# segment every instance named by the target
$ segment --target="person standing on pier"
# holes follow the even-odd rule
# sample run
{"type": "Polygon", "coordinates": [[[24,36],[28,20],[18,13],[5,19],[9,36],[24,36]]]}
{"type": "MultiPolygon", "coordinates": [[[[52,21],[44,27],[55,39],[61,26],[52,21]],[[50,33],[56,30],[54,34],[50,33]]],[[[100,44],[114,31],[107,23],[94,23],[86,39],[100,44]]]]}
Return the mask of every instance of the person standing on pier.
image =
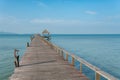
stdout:
{"type": "Polygon", "coordinates": [[[19,50],[15,49],[14,52],[15,62],[14,60],[15,66],[15,67],[19,67],[19,55],[18,54],[19,50]]]}

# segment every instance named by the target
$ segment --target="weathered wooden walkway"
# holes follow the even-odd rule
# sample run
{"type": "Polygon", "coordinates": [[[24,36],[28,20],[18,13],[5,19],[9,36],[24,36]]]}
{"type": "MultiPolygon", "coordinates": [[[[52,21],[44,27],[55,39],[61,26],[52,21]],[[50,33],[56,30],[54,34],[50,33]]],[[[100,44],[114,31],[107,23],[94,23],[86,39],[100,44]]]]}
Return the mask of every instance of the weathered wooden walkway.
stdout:
{"type": "Polygon", "coordinates": [[[88,80],[88,78],[87,78],[82,74],[78,71],[71,65],[60,56],[59,57],[58,53],[49,46],[42,40],[40,36],[36,35],[35,37],[30,44],[30,47],[27,47],[27,49],[25,53],[20,62],[20,67],[16,68],[13,75],[10,78],[10,80],[88,80]]]}

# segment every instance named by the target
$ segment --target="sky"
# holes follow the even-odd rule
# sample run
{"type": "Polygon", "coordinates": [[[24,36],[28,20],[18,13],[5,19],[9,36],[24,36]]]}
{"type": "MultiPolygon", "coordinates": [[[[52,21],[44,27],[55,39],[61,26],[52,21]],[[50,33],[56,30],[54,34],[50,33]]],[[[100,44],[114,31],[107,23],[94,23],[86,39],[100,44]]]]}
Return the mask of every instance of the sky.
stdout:
{"type": "Polygon", "coordinates": [[[21,33],[40,33],[45,29],[46,29],[53,34],[120,34],[120,0],[0,0],[0,32],[4,32],[21,33]]]}

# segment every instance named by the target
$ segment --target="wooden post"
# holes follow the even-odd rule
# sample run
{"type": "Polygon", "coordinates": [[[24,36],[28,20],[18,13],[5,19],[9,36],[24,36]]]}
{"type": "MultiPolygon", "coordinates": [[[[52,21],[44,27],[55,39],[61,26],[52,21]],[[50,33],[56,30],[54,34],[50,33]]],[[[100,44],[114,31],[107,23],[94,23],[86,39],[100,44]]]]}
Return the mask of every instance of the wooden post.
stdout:
{"type": "Polygon", "coordinates": [[[68,54],[66,52],[66,59],[64,60],[68,61],[68,54]]]}
{"type": "Polygon", "coordinates": [[[100,74],[96,73],[95,74],[95,80],[100,80],[100,74]]]}
{"type": "Polygon", "coordinates": [[[29,47],[29,42],[27,42],[27,47],[29,47]]]}
{"type": "Polygon", "coordinates": [[[64,59],[64,57],[62,49],[61,50],[61,55],[64,59]]]}
{"type": "Polygon", "coordinates": [[[80,61],[80,73],[82,73],[82,63],[80,61]]]}
{"type": "Polygon", "coordinates": [[[30,38],[32,42],[32,35],[30,38]]]}
{"type": "Polygon", "coordinates": [[[33,40],[34,36],[29,37],[31,38],[31,42],[33,40]]]}
{"type": "Polygon", "coordinates": [[[72,66],[74,66],[74,65],[75,60],[73,56],[72,58],[72,66]]]}

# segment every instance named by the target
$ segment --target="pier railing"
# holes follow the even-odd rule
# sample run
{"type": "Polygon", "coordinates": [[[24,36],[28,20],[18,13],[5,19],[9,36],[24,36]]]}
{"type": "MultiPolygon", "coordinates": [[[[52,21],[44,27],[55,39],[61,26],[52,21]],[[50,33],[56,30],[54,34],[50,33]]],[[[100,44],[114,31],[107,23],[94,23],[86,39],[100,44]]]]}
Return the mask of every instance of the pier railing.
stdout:
{"type": "Polygon", "coordinates": [[[45,39],[41,37],[42,40],[48,45],[52,48],[63,57],[64,57],[65,54],[65,60],[68,61],[68,57],[69,55],[72,59],[72,63],[70,64],[74,66],[75,65],[75,61],[76,59],[79,63],[80,61],[80,71],[82,74],[82,66],[83,64],[95,72],[95,80],[100,80],[100,78],[101,76],[107,79],[108,80],[118,80],[118,79],[111,75],[105,72],[99,68],[93,65],[81,58],[75,55],[70,53],[63,49],[59,47],[54,44],[53,44],[45,39]]]}

